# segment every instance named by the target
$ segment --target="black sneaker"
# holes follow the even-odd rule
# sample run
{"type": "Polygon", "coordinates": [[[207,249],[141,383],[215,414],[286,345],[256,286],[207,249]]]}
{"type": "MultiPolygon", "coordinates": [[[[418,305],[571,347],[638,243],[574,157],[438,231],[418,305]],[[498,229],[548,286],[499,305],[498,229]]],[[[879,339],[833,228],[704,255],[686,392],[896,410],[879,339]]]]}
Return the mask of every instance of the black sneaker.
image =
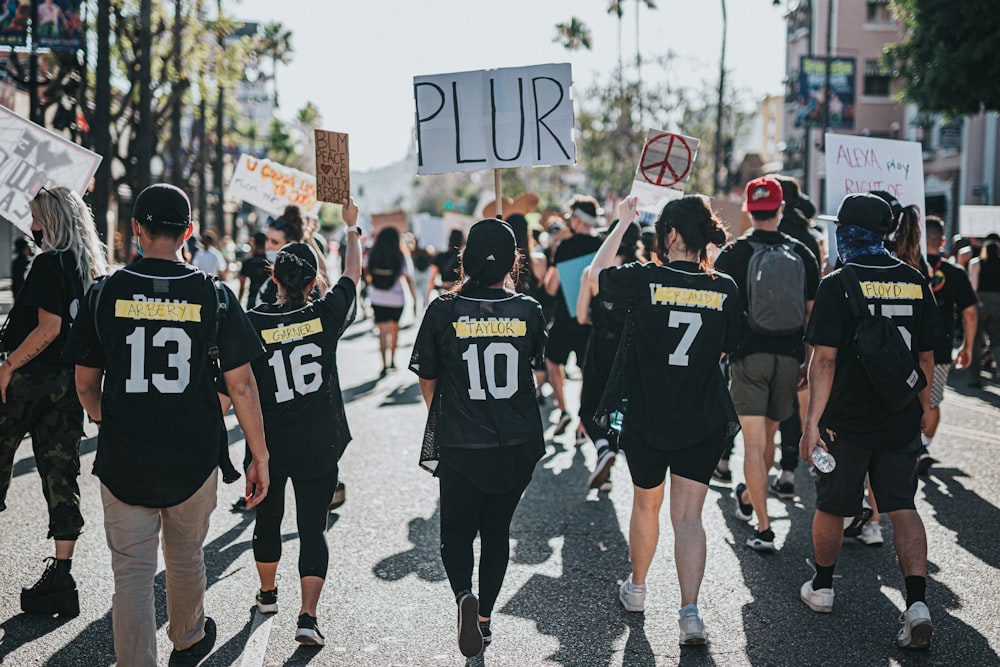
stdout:
{"type": "Polygon", "coordinates": [[[559,436],[563,434],[572,420],[571,416],[568,412],[562,411],[560,416],[555,429],[553,433],[554,436],[559,436]]]}
{"type": "Polygon", "coordinates": [[[182,650],[175,649],[171,652],[168,664],[169,667],[192,667],[196,665],[213,650],[216,639],[216,626],[214,621],[211,617],[206,617],[204,627],[205,636],[189,648],[182,650]]]}
{"type": "Polygon", "coordinates": [[[774,481],[769,486],[770,492],[782,499],[794,499],[795,495],[794,483],[789,481],[780,482],[780,477],[775,477],[774,481]]]}
{"type": "Polygon", "coordinates": [[[277,613],[278,609],[277,603],[278,595],[278,589],[268,591],[259,590],[255,598],[257,608],[261,613],[268,614],[272,614],[277,613]]]}
{"type": "Polygon", "coordinates": [[[70,572],[72,560],[59,560],[48,556],[46,568],[38,581],[29,588],[22,588],[20,600],[22,612],[29,614],[56,615],[74,617],[79,614],[78,592],[75,581],[70,572]]]}
{"type": "Polygon", "coordinates": [[[616,459],[616,453],[609,447],[605,447],[599,452],[597,462],[594,470],[588,478],[588,487],[591,489],[600,489],[604,483],[608,481],[611,469],[616,459]]]}
{"type": "Polygon", "coordinates": [[[870,506],[864,505],[858,514],[848,521],[846,518],[843,533],[845,537],[858,537],[861,533],[863,528],[873,515],[873,511],[870,506]]]}
{"type": "Polygon", "coordinates": [[[346,503],[346,488],[344,483],[338,481],[332,500],[329,507],[329,511],[334,511],[346,503]]]}
{"type": "Polygon", "coordinates": [[[939,462],[930,456],[926,447],[922,447],[921,453],[918,455],[917,470],[918,475],[923,476],[928,475],[930,469],[933,464],[939,462]]]}
{"type": "Polygon", "coordinates": [[[319,630],[316,617],[303,612],[298,619],[298,625],[295,636],[296,641],[305,645],[320,646],[325,646],[325,639],[319,630]]]}
{"type": "Polygon", "coordinates": [[[754,535],[746,540],[746,545],[758,552],[775,552],[776,550],[774,543],[774,532],[770,529],[762,531],[756,531],[754,535]]]}
{"type": "Polygon", "coordinates": [[[490,621],[488,620],[486,621],[478,621],[479,628],[483,638],[483,644],[484,648],[488,646],[491,642],[492,638],[490,625],[490,621]]]}
{"type": "Polygon", "coordinates": [[[739,483],[734,490],[734,497],[736,510],[735,513],[737,518],[742,521],[748,522],[752,519],[753,511],[753,506],[749,503],[743,503],[741,498],[743,493],[747,488],[745,483],[739,483]]]}
{"type": "Polygon", "coordinates": [[[717,481],[725,483],[732,483],[732,472],[727,469],[722,469],[718,464],[713,471],[712,478],[717,481]]]}
{"type": "Polygon", "coordinates": [[[247,507],[247,501],[244,496],[240,496],[232,505],[232,510],[236,512],[242,512],[249,511],[247,507]]]}
{"type": "Polygon", "coordinates": [[[478,599],[469,591],[464,591],[457,597],[458,611],[458,642],[461,653],[466,657],[473,657],[482,652],[484,645],[484,639],[478,623],[478,612],[479,608],[478,599]]]}

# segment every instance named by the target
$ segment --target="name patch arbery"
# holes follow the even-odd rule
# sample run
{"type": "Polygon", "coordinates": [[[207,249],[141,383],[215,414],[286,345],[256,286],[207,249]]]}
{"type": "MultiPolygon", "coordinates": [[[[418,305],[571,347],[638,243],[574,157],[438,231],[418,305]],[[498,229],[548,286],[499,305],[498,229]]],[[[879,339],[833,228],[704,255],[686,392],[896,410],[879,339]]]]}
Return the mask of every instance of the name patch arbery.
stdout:
{"type": "Polygon", "coordinates": [[[922,290],[920,285],[909,283],[892,283],[864,281],[860,283],[861,291],[866,298],[883,299],[910,299],[921,300],[923,296],[922,290]]]}
{"type": "Polygon", "coordinates": [[[655,305],[680,305],[721,310],[727,295],[722,293],[706,290],[698,290],[665,286],[650,283],[651,303],[655,305]]]}
{"type": "Polygon", "coordinates": [[[183,322],[201,322],[201,305],[182,302],[174,302],[154,300],[131,300],[117,299],[115,303],[115,318],[183,322]]]}
{"type": "Polygon", "coordinates": [[[452,324],[459,339],[470,338],[501,337],[524,337],[526,333],[526,323],[521,320],[512,319],[508,320],[468,320],[461,320],[452,324]]]}
{"type": "Polygon", "coordinates": [[[321,333],[323,331],[322,322],[318,317],[314,319],[304,322],[261,331],[261,336],[265,344],[270,344],[281,343],[298,340],[303,338],[321,333]]]}

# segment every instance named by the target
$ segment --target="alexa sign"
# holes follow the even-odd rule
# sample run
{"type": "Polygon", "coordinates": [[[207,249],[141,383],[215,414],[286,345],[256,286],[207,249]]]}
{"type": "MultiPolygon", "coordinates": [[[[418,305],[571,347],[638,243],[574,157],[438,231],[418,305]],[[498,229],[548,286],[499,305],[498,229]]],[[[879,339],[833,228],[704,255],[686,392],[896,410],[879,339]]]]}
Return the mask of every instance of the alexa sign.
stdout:
{"type": "Polygon", "coordinates": [[[574,164],[575,156],[572,134],[574,121],[570,88],[572,80],[570,64],[549,64],[536,66],[420,76],[414,78],[416,133],[418,145],[418,175],[471,171],[508,167],[574,164]]]}

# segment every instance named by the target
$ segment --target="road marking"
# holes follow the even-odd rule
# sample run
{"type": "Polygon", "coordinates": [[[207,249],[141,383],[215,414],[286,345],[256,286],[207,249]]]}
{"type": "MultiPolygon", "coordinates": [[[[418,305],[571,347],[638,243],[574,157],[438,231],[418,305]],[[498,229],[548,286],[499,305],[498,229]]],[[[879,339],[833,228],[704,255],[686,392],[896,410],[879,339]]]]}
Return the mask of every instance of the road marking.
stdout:
{"type": "Polygon", "coordinates": [[[255,607],[253,611],[254,617],[250,633],[245,646],[241,667],[262,667],[265,660],[274,614],[262,614],[255,607]]]}
{"type": "Polygon", "coordinates": [[[952,425],[942,424],[939,429],[941,432],[954,434],[977,441],[993,444],[1000,445],[1000,436],[999,436],[979,430],[965,428],[952,425]]]}

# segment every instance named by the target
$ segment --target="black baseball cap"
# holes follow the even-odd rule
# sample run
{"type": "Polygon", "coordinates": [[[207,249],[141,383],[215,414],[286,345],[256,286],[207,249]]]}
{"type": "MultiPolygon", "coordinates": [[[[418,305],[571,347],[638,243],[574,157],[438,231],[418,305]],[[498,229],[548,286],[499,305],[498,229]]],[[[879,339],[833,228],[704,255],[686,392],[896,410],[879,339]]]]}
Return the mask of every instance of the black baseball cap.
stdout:
{"type": "Polygon", "coordinates": [[[462,256],[462,264],[465,274],[482,285],[488,286],[499,282],[513,267],[516,254],[516,240],[511,227],[506,223],[493,218],[488,218],[479,221],[471,227],[462,256]]]}
{"type": "Polygon", "coordinates": [[[892,210],[887,202],[879,196],[868,193],[855,193],[845,196],[841,203],[836,216],[818,216],[823,220],[834,221],[838,223],[855,225],[883,234],[891,230],[894,225],[892,210]]]}
{"type": "Polygon", "coordinates": [[[152,223],[169,226],[186,227],[191,223],[191,206],[188,196],[178,187],[164,183],[158,183],[149,186],[140,192],[134,203],[133,212],[133,217],[139,224],[152,223]]]}

